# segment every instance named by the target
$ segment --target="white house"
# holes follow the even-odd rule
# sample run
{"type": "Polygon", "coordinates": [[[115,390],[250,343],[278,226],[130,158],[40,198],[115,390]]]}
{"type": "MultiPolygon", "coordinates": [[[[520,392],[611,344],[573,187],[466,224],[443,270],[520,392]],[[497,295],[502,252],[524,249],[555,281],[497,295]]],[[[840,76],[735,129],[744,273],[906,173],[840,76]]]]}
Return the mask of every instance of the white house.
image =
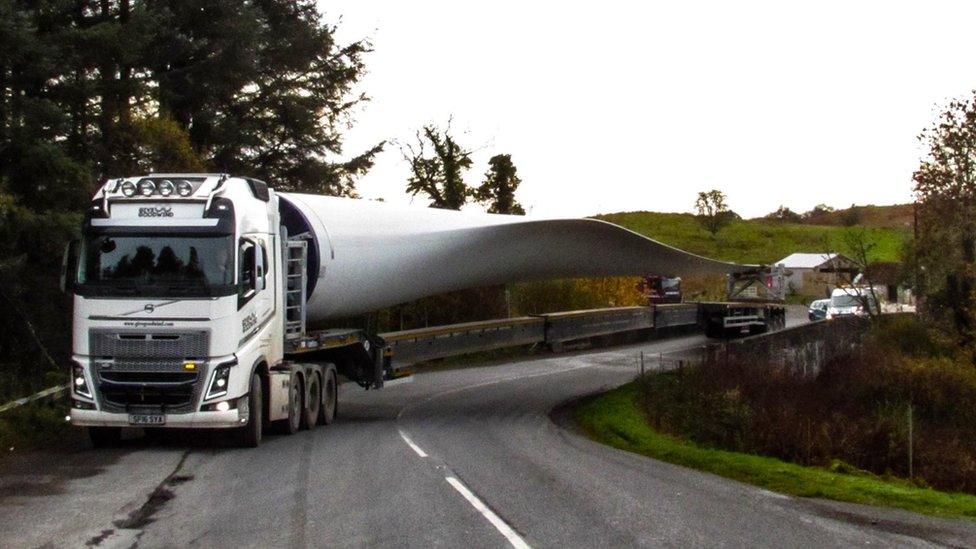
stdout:
{"type": "Polygon", "coordinates": [[[789,274],[785,277],[788,290],[801,295],[817,297],[828,297],[831,291],[840,284],[849,283],[859,270],[854,262],[840,253],[794,253],[776,262],[784,266],[789,274]]]}

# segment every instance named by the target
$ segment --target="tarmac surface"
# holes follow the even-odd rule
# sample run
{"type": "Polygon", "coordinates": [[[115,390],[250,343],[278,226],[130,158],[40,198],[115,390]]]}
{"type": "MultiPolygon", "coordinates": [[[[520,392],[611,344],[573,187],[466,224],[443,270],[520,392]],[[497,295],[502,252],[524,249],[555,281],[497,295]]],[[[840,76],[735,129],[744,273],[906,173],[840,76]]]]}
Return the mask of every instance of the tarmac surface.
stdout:
{"type": "Polygon", "coordinates": [[[976,546],[976,522],[933,518],[902,511],[791,497],[604,446],[576,434],[561,407],[564,403],[626,383],[636,375],[634,359],[642,349],[648,357],[705,343],[704,336],[692,335],[628,346],[416,374],[412,382],[368,392],[347,384],[340,389],[340,418],[332,425],[289,436],[271,435],[256,449],[239,449],[224,441],[187,433],[126,441],[119,449],[14,455],[0,466],[0,547],[108,547],[422,547],[763,546],[770,547],[931,546],[976,546]]]}

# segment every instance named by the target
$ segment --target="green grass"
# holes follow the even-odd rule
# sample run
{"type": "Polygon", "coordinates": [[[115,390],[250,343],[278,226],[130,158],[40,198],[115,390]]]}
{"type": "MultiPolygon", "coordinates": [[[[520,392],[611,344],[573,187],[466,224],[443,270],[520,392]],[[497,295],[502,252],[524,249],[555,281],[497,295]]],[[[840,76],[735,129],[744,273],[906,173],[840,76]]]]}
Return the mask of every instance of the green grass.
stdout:
{"type": "MultiPolygon", "coordinates": [[[[785,223],[759,219],[736,221],[720,230],[714,238],[702,228],[692,214],[644,212],[627,212],[602,215],[596,217],[617,224],[659,241],[686,251],[712,258],[741,263],[771,263],[795,252],[817,252],[834,251],[847,252],[843,243],[843,234],[850,229],[843,227],[785,223]],[[832,249],[825,250],[825,245],[832,249]]],[[[899,261],[902,245],[911,234],[907,228],[866,227],[869,241],[876,243],[873,261],[899,261]]]]}
{"type": "Polygon", "coordinates": [[[575,419],[591,438],[609,445],[664,461],[704,471],[778,492],[804,497],[824,498],[870,505],[895,507],[931,515],[976,518],[976,496],[958,493],[948,493],[916,486],[906,480],[881,478],[866,472],[860,472],[840,462],[833,468],[806,467],[771,458],[702,447],[656,431],[649,426],[638,403],[639,388],[636,383],[631,383],[586,402],[574,410],[575,419]]]}

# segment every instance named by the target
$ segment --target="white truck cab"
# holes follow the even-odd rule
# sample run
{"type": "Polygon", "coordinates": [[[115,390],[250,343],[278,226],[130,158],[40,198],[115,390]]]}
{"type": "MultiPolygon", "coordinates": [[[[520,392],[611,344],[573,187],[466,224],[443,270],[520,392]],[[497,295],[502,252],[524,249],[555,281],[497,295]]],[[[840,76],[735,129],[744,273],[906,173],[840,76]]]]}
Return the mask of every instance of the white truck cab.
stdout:
{"type": "MultiPolygon", "coordinates": [[[[336,408],[337,371],[334,365],[337,348],[360,360],[376,361],[365,335],[352,330],[309,335],[304,328],[304,307],[307,289],[305,240],[290,240],[279,216],[279,196],[262,181],[219,174],[155,174],[109,181],[97,192],[85,215],[81,239],[66,251],[64,285],[73,295],[71,423],[89,428],[94,444],[115,442],[122,427],[234,428],[244,445],[257,445],[268,421],[282,420],[288,432],[332,421],[336,408]],[[285,358],[288,353],[304,352],[313,362],[299,364],[285,358]]],[[[364,368],[350,368],[352,379],[364,368]]],[[[365,387],[376,381],[358,379],[365,387]]]]}

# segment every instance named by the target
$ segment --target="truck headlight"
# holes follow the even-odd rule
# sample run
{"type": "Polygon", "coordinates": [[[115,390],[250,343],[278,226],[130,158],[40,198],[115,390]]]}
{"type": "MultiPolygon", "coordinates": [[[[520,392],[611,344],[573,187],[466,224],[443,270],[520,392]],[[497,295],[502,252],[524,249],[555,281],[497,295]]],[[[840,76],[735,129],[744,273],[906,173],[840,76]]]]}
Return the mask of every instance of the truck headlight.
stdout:
{"type": "Polygon", "coordinates": [[[148,179],[144,179],[138,182],[137,188],[140,195],[148,197],[152,195],[156,190],[156,186],[154,182],[148,179]]]}
{"type": "Polygon", "coordinates": [[[93,398],[92,394],[87,381],[83,368],[79,365],[74,365],[72,371],[72,386],[75,394],[89,398],[93,398]]]}
{"type": "Polygon", "coordinates": [[[179,180],[176,185],[176,189],[179,196],[185,197],[190,196],[193,192],[193,188],[192,184],[188,181],[184,180],[179,180]]]}
{"type": "Polygon", "coordinates": [[[175,190],[175,186],[172,181],[168,180],[163,180],[159,182],[157,189],[159,194],[164,197],[168,197],[173,194],[175,190]]]}
{"type": "Polygon", "coordinates": [[[130,181],[125,181],[121,186],[121,191],[123,195],[127,197],[133,197],[136,193],[136,186],[130,181]]]}
{"type": "Polygon", "coordinates": [[[209,385],[205,400],[226,396],[228,387],[231,369],[236,363],[233,362],[220,365],[215,369],[209,385]]]}

